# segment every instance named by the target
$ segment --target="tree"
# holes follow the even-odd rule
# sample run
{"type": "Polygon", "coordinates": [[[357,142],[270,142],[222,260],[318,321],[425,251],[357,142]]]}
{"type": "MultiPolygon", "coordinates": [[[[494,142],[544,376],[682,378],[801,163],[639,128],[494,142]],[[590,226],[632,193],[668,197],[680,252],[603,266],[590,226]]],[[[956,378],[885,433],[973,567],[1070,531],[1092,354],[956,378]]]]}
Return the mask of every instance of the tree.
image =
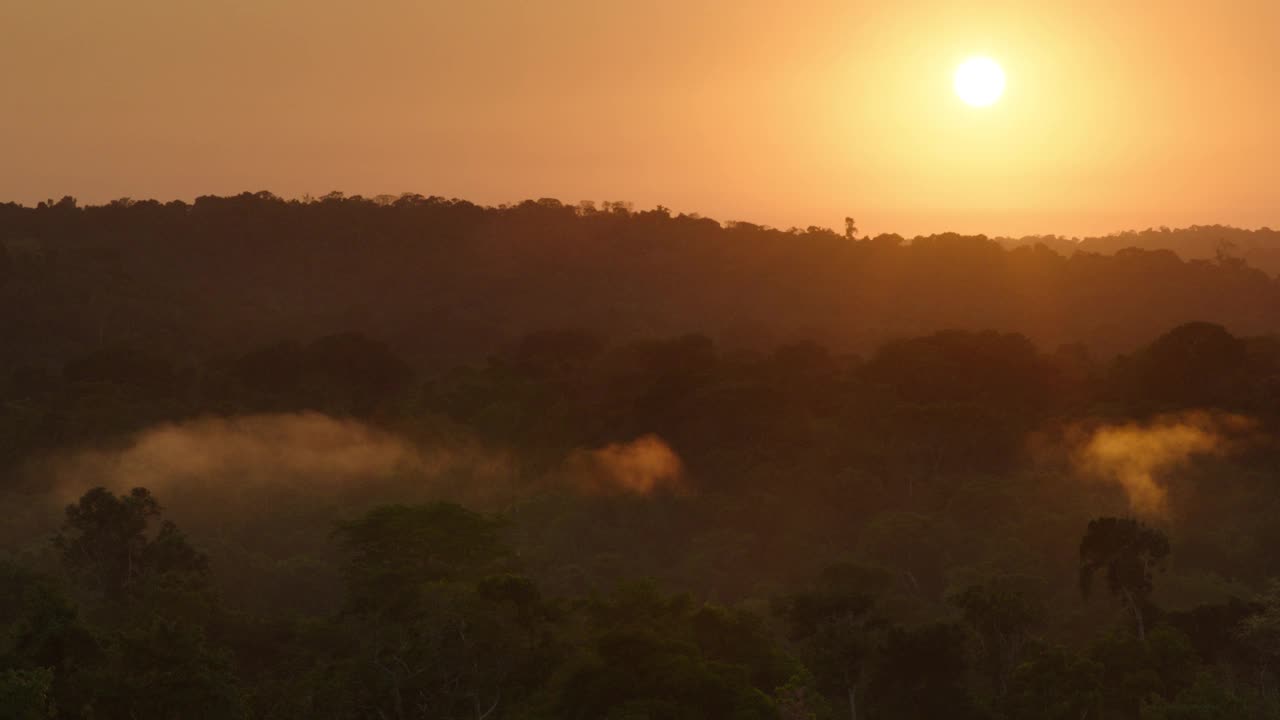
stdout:
{"type": "Polygon", "coordinates": [[[1217,680],[1213,675],[1207,672],[1203,672],[1198,675],[1195,683],[1178,694],[1174,700],[1168,700],[1158,697],[1141,709],[1141,720],[1236,720],[1249,716],[1248,709],[1243,700],[1217,680]]]}
{"type": "Polygon", "coordinates": [[[878,716],[903,720],[931,720],[935,718],[970,719],[983,718],[984,714],[966,687],[965,633],[960,626],[949,624],[934,624],[912,629],[893,628],[889,631],[876,663],[868,696],[878,716]]]}
{"type": "Polygon", "coordinates": [[[1275,682],[1275,674],[1280,667],[1280,580],[1272,579],[1262,594],[1255,612],[1241,620],[1236,629],[1236,636],[1255,656],[1259,672],[1259,684],[1264,690],[1271,691],[1275,682]]]}
{"type": "Polygon", "coordinates": [[[973,585],[947,598],[953,605],[960,609],[966,622],[978,635],[981,645],[981,653],[995,691],[1001,697],[1008,692],[1010,678],[1021,662],[1022,652],[1030,633],[1044,618],[1044,609],[1037,599],[1024,592],[1009,578],[994,578],[984,583],[973,585]]]}
{"type": "Polygon", "coordinates": [[[348,585],[348,612],[390,614],[410,612],[421,591],[431,583],[484,577],[508,551],[498,535],[500,521],[451,503],[440,502],[423,505],[391,505],[375,508],[359,519],[339,526],[336,535],[351,557],[346,569],[348,585]]]}
{"type": "Polygon", "coordinates": [[[1164,568],[1164,563],[1170,552],[1170,543],[1163,533],[1133,518],[1102,517],[1091,521],[1079,547],[1080,564],[1079,581],[1081,594],[1086,597],[1090,594],[1095,575],[1103,573],[1109,593],[1121,600],[1123,606],[1133,613],[1139,640],[1145,642],[1146,636],[1144,610],[1153,589],[1153,575],[1164,568]]]}
{"type": "Polygon", "coordinates": [[[351,332],[319,338],[306,348],[304,357],[305,379],[310,381],[312,394],[322,397],[326,409],[335,412],[364,414],[402,388],[411,375],[410,369],[386,344],[369,338],[359,333],[351,332]]]}
{"type": "Polygon", "coordinates": [[[0,287],[3,287],[11,275],[15,274],[15,263],[11,258],[7,249],[2,245],[0,245],[0,287]]]}
{"type": "Polygon", "coordinates": [[[25,716],[16,707],[35,712],[44,709],[46,700],[63,712],[76,712],[91,693],[82,681],[83,669],[94,665],[100,658],[99,642],[80,620],[74,607],[50,578],[0,562],[0,668],[6,669],[0,676],[0,718],[46,717],[43,715],[25,716]]]}
{"type": "Polygon", "coordinates": [[[586,620],[585,651],[569,657],[552,688],[545,716],[560,718],[667,718],[675,720],[702,718],[777,718],[777,712],[769,695],[795,674],[795,666],[784,655],[761,618],[749,612],[699,603],[687,595],[664,595],[651,582],[622,586],[609,595],[588,597],[577,606],[574,616],[586,620]]]}
{"type": "Polygon", "coordinates": [[[555,716],[573,720],[601,718],[668,718],[672,720],[692,720],[715,717],[761,720],[777,716],[767,696],[750,685],[737,668],[707,661],[698,654],[696,647],[650,631],[629,629],[607,632],[595,640],[592,657],[567,678],[556,707],[555,716]]]}
{"type": "Polygon", "coordinates": [[[344,641],[326,658],[312,688],[314,706],[308,709],[308,716],[321,718],[384,717],[400,720],[445,718],[492,719],[507,715],[545,681],[559,661],[549,637],[549,610],[532,583],[522,577],[504,576],[473,582],[431,581],[418,590],[411,605],[397,609],[396,614],[349,614],[339,622],[344,641]]]}
{"type": "Polygon", "coordinates": [[[1165,625],[1156,625],[1143,642],[1129,632],[1111,632],[1095,640],[1089,650],[1090,658],[1102,669],[1100,690],[1106,711],[1103,716],[1138,717],[1144,705],[1160,699],[1173,700],[1180,692],[1193,685],[1201,662],[1187,637],[1175,629],[1165,625]]]}
{"type": "Polygon", "coordinates": [[[1102,700],[1101,686],[1102,666],[1061,647],[1040,647],[1034,649],[1027,661],[1018,666],[1012,676],[1009,691],[1004,698],[1003,709],[1008,720],[1079,720],[1096,716],[1102,700]]]}
{"type": "Polygon", "coordinates": [[[464,718],[483,720],[500,717],[540,685],[555,664],[547,630],[551,610],[532,581],[518,575],[496,574],[509,554],[499,535],[500,520],[453,504],[442,503],[381,506],[340,527],[336,534],[350,555],[346,570],[348,594],[340,622],[345,640],[323,664],[314,689],[316,705],[308,710],[311,717],[464,718]]]}
{"type": "Polygon", "coordinates": [[[1142,409],[1168,410],[1184,408],[1205,408],[1240,409],[1254,400],[1247,386],[1249,359],[1246,344],[1220,325],[1206,322],[1191,322],[1179,326],[1165,333],[1135,355],[1121,370],[1130,400],[1142,409]]]}
{"type": "Polygon", "coordinates": [[[97,487],[84,494],[77,503],[67,506],[65,523],[54,539],[65,566],[80,585],[108,603],[122,602],[134,597],[151,583],[165,581],[197,588],[206,587],[208,582],[208,562],[206,557],[188,544],[185,537],[171,521],[164,520],[152,537],[148,535],[150,525],[162,515],[162,506],[146,488],[134,488],[128,495],[117,496],[105,488],[97,487]]]}
{"type": "Polygon", "coordinates": [[[1048,409],[1051,369],[1048,361],[1028,338],[1018,333],[976,332],[949,330],[922,337],[892,341],[880,347],[860,371],[869,382],[886,386],[903,402],[926,405],[945,404],[973,404],[1022,419],[1032,419],[1041,415],[1048,409]]]}
{"type": "Polygon", "coordinates": [[[94,691],[89,703],[92,717],[129,718],[153,718],[157,720],[233,720],[244,717],[244,701],[228,654],[208,643],[199,627],[172,620],[156,618],[149,622],[115,633],[106,638],[103,663],[91,670],[88,680],[94,691]]]}
{"type": "Polygon", "coordinates": [[[815,676],[819,689],[837,702],[847,702],[851,720],[858,719],[858,695],[865,678],[865,669],[872,652],[878,627],[869,615],[876,597],[889,582],[888,573],[845,564],[825,568],[813,589],[779,598],[774,604],[774,612],[787,621],[790,639],[799,645],[802,656],[815,676]]]}
{"type": "Polygon", "coordinates": [[[53,680],[53,672],[43,667],[31,670],[15,669],[0,670],[0,720],[44,720],[52,717],[49,695],[53,680]]]}

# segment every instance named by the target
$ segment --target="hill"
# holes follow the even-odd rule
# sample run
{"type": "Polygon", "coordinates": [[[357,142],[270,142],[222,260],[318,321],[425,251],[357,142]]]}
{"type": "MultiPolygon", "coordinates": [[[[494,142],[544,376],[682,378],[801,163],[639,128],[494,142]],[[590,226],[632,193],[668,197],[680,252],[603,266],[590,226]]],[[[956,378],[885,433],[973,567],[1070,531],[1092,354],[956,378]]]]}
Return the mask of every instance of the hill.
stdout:
{"type": "Polygon", "coordinates": [[[991,329],[1023,333],[1044,347],[1083,342],[1102,355],[1125,351],[1181,322],[1199,320],[1218,323],[1241,335],[1280,331],[1280,283],[1238,256],[1181,258],[1171,250],[1119,247],[1129,242],[1200,248],[1219,236],[1254,254],[1263,252],[1271,236],[1226,229],[1197,228],[1084,240],[1068,257],[1059,241],[1006,247],[984,236],[858,237],[822,228],[783,230],[654,210],[636,211],[622,203],[571,206],[549,199],[497,207],[412,195],[371,199],[334,194],[315,200],[285,200],[264,192],[231,197],[201,197],[193,203],[120,200],[104,206],[80,207],[71,198],[30,207],[0,205],[0,331],[6,339],[0,361],[6,367],[60,363],[89,351],[122,344],[141,345],[175,356],[245,350],[263,343],[357,330],[387,341],[414,364],[444,367],[485,357],[530,332],[554,328],[582,328],[618,341],[704,332],[726,347],[758,348],[801,339],[813,339],[840,351],[865,353],[889,339],[947,329],[991,329]]]}

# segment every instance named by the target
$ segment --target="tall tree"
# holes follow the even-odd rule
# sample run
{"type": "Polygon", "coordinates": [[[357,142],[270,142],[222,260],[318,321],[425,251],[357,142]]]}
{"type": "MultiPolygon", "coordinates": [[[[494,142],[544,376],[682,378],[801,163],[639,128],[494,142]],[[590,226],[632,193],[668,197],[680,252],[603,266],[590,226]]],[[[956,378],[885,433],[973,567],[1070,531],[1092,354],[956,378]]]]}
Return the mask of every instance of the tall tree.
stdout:
{"type": "Polygon", "coordinates": [[[1153,579],[1156,572],[1161,571],[1171,550],[1168,538],[1160,531],[1132,518],[1103,517],[1091,520],[1079,548],[1080,565],[1079,580],[1081,594],[1086,597],[1090,594],[1095,576],[1101,573],[1111,594],[1119,599],[1133,614],[1139,641],[1146,641],[1144,610],[1154,586],[1153,579]]]}
{"type": "Polygon", "coordinates": [[[859,692],[864,683],[865,671],[874,646],[878,625],[870,615],[876,597],[890,581],[886,572],[846,564],[826,567],[812,589],[783,597],[775,603],[774,612],[788,622],[790,639],[799,646],[803,657],[814,674],[820,689],[836,702],[847,701],[851,720],[859,718],[859,692]]]}
{"type": "Polygon", "coordinates": [[[508,553],[499,536],[499,520],[447,502],[424,505],[383,505],[340,527],[337,535],[351,556],[347,565],[348,595],[340,625],[347,631],[346,646],[323,664],[309,716],[320,718],[372,716],[398,719],[459,718],[490,720],[502,717],[542,682],[553,663],[547,629],[548,607],[534,583],[518,575],[494,574],[508,553]]]}
{"type": "Polygon", "coordinates": [[[968,587],[963,591],[950,595],[949,601],[961,611],[966,622],[976,632],[981,644],[981,655],[991,680],[993,690],[1000,698],[1007,694],[1012,675],[1021,663],[1023,649],[1029,638],[1030,632],[1044,619],[1044,608],[1036,597],[1017,586],[1016,578],[997,577],[968,587]]]}
{"type": "Polygon", "coordinates": [[[207,557],[189,545],[181,531],[170,521],[164,520],[153,534],[149,534],[151,525],[162,515],[161,503],[145,488],[134,488],[129,494],[118,496],[103,487],[97,487],[84,494],[77,503],[67,506],[65,523],[55,538],[55,545],[61,551],[62,561],[79,584],[108,603],[125,601],[153,581],[172,580],[202,587],[209,581],[207,557]]]}
{"type": "Polygon", "coordinates": [[[1095,717],[1102,703],[1101,685],[1103,669],[1101,665],[1062,647],[1035,647],[1029,654],[1028,658],[1018,666],[1011,679],[1009,691],[1005,696],[1002,705],[1004,716],[1010,720],[1078,720],[1095,717]]]}
{"type": "Polygon", "coordinates": [[[394,615],[401,611],[412,613],[414,603],[430,583],[480,578],[498,568],[494,565],[509,552],[498,535],[500,525],[497,520],[454,504],[442,502],[424,505],[391,505],[375,508],[359,519],[342,525],[337,532],[337,537],[352,557],[346,568],[349,612],[394,615]]]}

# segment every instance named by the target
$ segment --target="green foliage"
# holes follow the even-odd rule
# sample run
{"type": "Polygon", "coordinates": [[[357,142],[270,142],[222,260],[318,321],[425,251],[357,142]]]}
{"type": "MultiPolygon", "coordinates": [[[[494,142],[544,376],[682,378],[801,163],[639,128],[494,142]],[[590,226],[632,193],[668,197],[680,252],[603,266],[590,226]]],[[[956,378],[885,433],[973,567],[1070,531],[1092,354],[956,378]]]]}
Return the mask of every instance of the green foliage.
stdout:
{"type": "MultiPolygon", "coordinates": [[[[1038,237],[1068,254],[955,235],[861,239],[819,228],[790,232],[610,204],[602,211],[544,200],[495,209],[426,197],[289,202],[264,193],[165,205],[149,202],[82,208],[69,200],[33,210],[0,205],[0,324],[7,337],[0,359],[0,552],[56,573],[47,536],[58,518],[44,506],[65,485],[62,453],[88,447],[93,467],[109,467],[138,429],[200,417],[321,410],[417,443],[427,466],[328,484],[310,476],[262,491],[233,477],[163,477],[195,545],[163,518],[151,493],[93,490],[68,510],[56,546],[68,584],[0,562],[0,708],[70,717],[511,718],[906,718],[1108,719],[1272,716],[1280,651],[1275,591],[1252,602],[1227,601],[1279,574],[1273,525],[1280,340],[1232,335],[1223,326],[1273,332],[1280,283],[1228,258],[1189,264],[1166,252],[1077,253],[1110,242],[1172,243],[1160,233],[1074,243],[1038,237]],[[1160,532],[1130,520],[1100,518],[1076,546],[1084,522],[1125,507],[1115,488],[1081,484],[1071,460],[1075,428],[1141,420],[1147,412],[1204,406],[1256,414],[1257,440],[1239,453],[1160,473],[1175,507],[1180,593],[1154,594],[1155,576],[1172,551],[1160,532]],[[652,433],[672,447],[685,466],[680,493],[585,494],[566,457],[652,433]],[[1076,597],[1101,579],[1134,618],[1138,636],[1117,627],[1115,613],[1076,597]],[[503,477],[491,486],[452,481],[474,454],[503,477]],[[456,495],[470,505],[412,503],[456,495]],[[214,570],[228,604],[210,592],[214,570]],[[333,545],[324,533],[343,517],[333,545]]],[[[1225,229],[1189,229],[1196,242],[1225,229]]]]}
{"type": "Polygon", "coordinates": [[[786,622],[789,637],[796,646],[800,657],[813,675],[815,688],[825,695],[825,704],[849,707],[850,714],[856,714],[858,696],[865,684],[866,668],[878,642],[882,627],[870,614],[877,598],[891,582],[886,572],[848,564],[841,564],[825,568],[811,589],[775,599],[772,610],[786,622]]]}
{"type": "Polygon", "coordinates": [[[1102,701],[1102,666],[1065,648],[1039,645],[1030,652],[1027,660],[1019,665],[1013,674],[1003,704],[1004,713],[1009,720],[1078,720],[1083,717],[1097,717],[1102,701]]]}
{"type": "Polygon", "coordinates": [[[935,624],[914,629],[894,628],[890,629],[879,652],[868,694],[871,705],[878,714],[904,720],[922,720],[941,717],[977,719],[989,716],[968,689],[965,634],[959,626],[948,624],[935,624]]]}
{"type": "Polygon", "coordinates": [[[775,691],[774,698],[779,720],[817,720],[828,716],[831,712],[831,708],[822,695],[813,689],[813,680],[808,674],[799,674],[791,678],[788,683],[775,691]]]}
{"type": "Polygon", "coordinates": [[[435,503],[415,506],[392,505],[375,508],[359,519],[343,524],[336,535],[352,558],[346,569],[349,589],[348,610],[354,612],[394,613],[411,610],[419,592],[428,584],[477,577],[496,567],[498,562],[508,553],[499,536],[500,522],[455,504],[435,503]]]}
{"type": "Polygon", "coordinates": [[[1127,633],[1114,632],[1096,640],[1090,649],[1090,656],[1102,669],[1101,688],[1104,706],[1114,711],[1136,716],[1141,706],[1158,698],[1171,699],[1194,681],[1199,662],[1193,647],[1187,637],[1173,628],[1161,626],[1151,630],[1145,642],[1127,633]]]}
{"type": "Polygon", "coordinates": [[[509,590],[528,584],[504,578],[481,589],[464,583],[430,583],[418,593],[412,609],[393,618],[384,616],[348,617],[342,625],[343,639],[321,663],[309,692],[314,704],[306,710],[309,717],[344,718],[370,713],[392,717],[505,717],[544,682],[559,654],[549,632],[547,607],[523,590],[509,594],[492,592],[496,586],[509,590]]]}
{"type": "Polygon", "coordinates": [[[1238,637],[1256,652],[1266,662],[1274,667],[1280,667],[1280,580],[1272,580],[1260,598],[1258,611],[1243,618],[1237,627],[1238,637]]]}
{"type": "Polygon", "coordinates": [[[31,670],[10,669],[0,671],[0,720],[42,720],[53,717],[49,697],[52,686],[53,672],[45,667],[31,670]]]}
{"type": "Polygon", "coordinates": [[[77,708],[89,690],[84,680],[84,671],[100,661],[101,651],[98,640],[80,618],[74,605],[50,578],[0,562],[0,668],[7,668],[18,674],[9,680],[28,690],[36,686],[31,684],[45,672],[52,673],[46,690],[49,702],[63,711],[77,708]]]}
{"type": "Polygon", "coordinates": [[[508,553],[499,535],[500,521],[453,504],[437,503],[418,506],[382,506],[339,528],[337,535],[348,552],[348,597],[339,623],[340,635],[326,648],[309,684],[312,701],[303,708],[307,717],[342,718],[369,715],[402,718],[507,718],[544,683],[561,654],[552,632],[556,612],[532,581],[520,575],[487,573],[500,568],[508,553]]]}
{"type": "Polygon", "coordinates": [[[64,661],[66,653],[82,642],[80,627],[75,608],[50,579],[6,563],[0,563],[0,665],[19,666],[58,666],[64,661]]]}
{"type": "Polygon", "coordinates": [[[1157,698],[1142,708],[1141,720],[1237,720],[1248,716],[1248,708],[1245,702],[1208,673],[1202,673],[1197,678],[1195,683],[1181,692],[1172,700],[1157,698]]]}
{"type": "Polygon", "coordinates": [[[1140,408],[1157,411],[1187,408],[1217,408],[1237,410],[1251,409],[1254,405],[1247,389],[1251,370],[1246,343],[1232,335],[1221,325],[1204,322],[1193,322],[1181,325],[1162,335],[1135,355],[1123,372],[1132,372],[1131,401],[1140,408]]]}
{"type": "Polygon", "coordinates": [[[1163,569],[1165,560],[1171,551],[1169,541],[1163,533],[1133,518],[1104,517],[1090,521],[1087,531],[1080,544],[1080,563],[1079,580],[1081,593],[1086,596],[1090,593],[1094,576],[1101,571],[1111,595],[1119,597],[1124,605],[1134,613],[1139,639],[1145,639],[1144,606],[1153,589],[1153,574],[1163,569]]]}
{"type": "Polygon", "coordinates": [[[66,507],[66,520],[55,540],[65,566],[80,585],[107,603],[117,603],[136,596],[158,583],[198,588],[207,584],[208,564],[206,556],[192,548],[178,529],[169,521],[162,522],[154,537],[148,537],[149,526],[162,512],[160,505],[146,488],[135,488],[128,495],[118,496],[99,486],[89,491],[77,503],[66,507]]]}
{"type": "Polygon", "coordinates": [[[593,656],[568,675],[556,706],[556,715],[567,719],[661,717],[675,720],[714,717],[727,717],[764,720],[775,716],[772,703],[764,693],[752,687],[741,667],[714,661],[701,655],[697,647],[644,630],[613,630],[600,635],[595,639],[593,656]]]}
{"type": "Polygon", "coordinates": [[[777,646],[761,618],[744,611],[697,603],[687,596],[664,596],[649,584],[622,587],[610,596],[590,598],[578,613],[586,621],[584,651],[569,659],[558,673],[543,711],[550,717],[566,718],[625,717],[701,718],[710,717],[773,718],[778,713],[770,696],[792,678],[796,669],[777,646]]]}
{"type": "Polygon", "coordinates": [[[980,661],[987,673],[994,693],[1000,697],[1008,692],[1010,678],[1019,664],[1025,646],[1031,635],[1045,621],[1045,610],[1038,598],[1031,594],[1023,578],[997,577],[953,594],[948,598],[962,613],[964,619],[980,640],[980,661]]]}
{"type": "Polygon", "coordinates": [[[110,634],[105,640],[104,661],[90,670],[84,682],[91,689],[87,704],[95,717],[143,717],[161,720],[229,720],[245,717],[246,709],[230,657],[209,645],[200,629],[177,621],[158,619],[149,624],[110,634]]]}
{"type": "Polygon", "coordinates": [[[0,659],[30,668],[49,667],[53,673],[49,687],[59,716],[178,718],[226,719],[244,717],[245,708],[230,655],[209,643],[199,623],[209,621],[212,599],[206,590],[209,572],[206,556],[192,548],[174,524],[164,521],[153,534],[148,531],[161,512],[159,502],[143,487],[121,497],[96,487],[66,509],[66,521],[55,541],[65,568],[94,605],[97,624],[82,624],[75,609],[46,578],[0,566],[7,582],[0,586],[0,608],[12,611],[13,623],[6,626],[0,659]]]}
{"type": "Polygon", "coordinates": [[[865,374],[871,381],[887,383],[904,401],[922,404],[969,404],[999,412],[1011,412],[1023,418],[1032,417],[1043,410],[1048,401],[1048,384],[1051,378],[1044,359],[1030,340],[1019,334],[976,333],[957,331],[946,331],[925,337],[891,342],[881,347],[866,365],[865,374]]]}

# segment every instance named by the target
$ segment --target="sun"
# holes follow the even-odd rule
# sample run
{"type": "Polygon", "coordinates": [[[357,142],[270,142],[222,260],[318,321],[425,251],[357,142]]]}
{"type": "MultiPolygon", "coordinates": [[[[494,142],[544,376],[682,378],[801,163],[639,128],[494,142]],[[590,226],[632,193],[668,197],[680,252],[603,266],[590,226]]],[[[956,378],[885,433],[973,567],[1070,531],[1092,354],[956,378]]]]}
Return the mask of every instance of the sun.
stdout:
{"type": "Polygon", "coordinates": [[[968,105],[976,107],[987,107],[998,101],[1003,93],[1006,81],[1004,71],[996,61],[988,57],[972,57],[963,62],[956,70],[954,80],[954,88],[957,95],[968,105]]]}

